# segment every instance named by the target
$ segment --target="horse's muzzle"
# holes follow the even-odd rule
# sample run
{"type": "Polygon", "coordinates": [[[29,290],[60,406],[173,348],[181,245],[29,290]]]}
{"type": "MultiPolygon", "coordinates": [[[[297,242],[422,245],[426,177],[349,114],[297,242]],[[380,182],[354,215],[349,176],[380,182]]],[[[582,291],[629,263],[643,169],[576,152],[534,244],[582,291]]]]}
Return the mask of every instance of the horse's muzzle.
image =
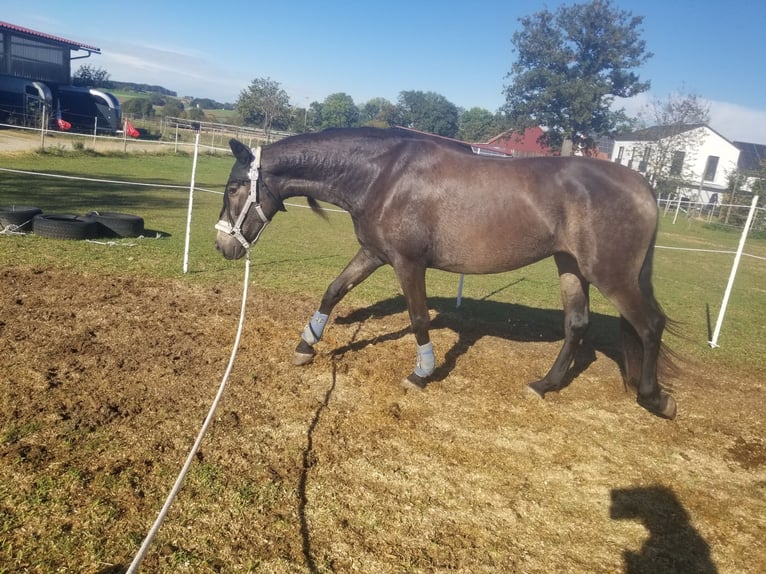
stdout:
{"type": "Polygon", "coordinates": [[[219,231],[215,242],[216,248],[227,260],[234,260],[242,258],[246,254],[246,250],[240,242],[232,235],[219,231]]]}

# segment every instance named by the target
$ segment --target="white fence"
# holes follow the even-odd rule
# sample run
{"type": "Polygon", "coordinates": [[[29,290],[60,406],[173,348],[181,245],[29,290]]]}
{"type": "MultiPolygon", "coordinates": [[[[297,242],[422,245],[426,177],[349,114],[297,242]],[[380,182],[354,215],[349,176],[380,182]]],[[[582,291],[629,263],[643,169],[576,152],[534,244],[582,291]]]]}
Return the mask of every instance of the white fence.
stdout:
{"type": "MultiPolygon", "coordinates": [[[[751,204],[716,204],[712,205],[700,202],[693,202],[677,198],[672,199],[658,199],[658,205],[664,217],[672,217],[674,224],[683,221],[691,224],[695,222],[718,225],[735,229],[742,229],[746,222],[751,208],[751,204]]],[[[749,228],[749,232],[766,230],[766,207],[756,207],[749,228]]],[[[753,196],[740,195],[749,201],[753,196]]]]}

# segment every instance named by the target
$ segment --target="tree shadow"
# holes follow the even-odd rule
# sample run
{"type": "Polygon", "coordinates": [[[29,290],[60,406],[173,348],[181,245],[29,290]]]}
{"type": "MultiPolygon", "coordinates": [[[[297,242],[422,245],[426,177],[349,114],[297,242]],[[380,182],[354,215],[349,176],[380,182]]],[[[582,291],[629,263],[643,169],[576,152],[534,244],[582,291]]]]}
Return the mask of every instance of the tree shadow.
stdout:
{"type": "Polygon", "coordinates": [[[40,207],[44,213],[84,213],[96,209],[103,210],[132,212],[136,210],[161,209],[180,209],[188,203],[188,193],[178,189],[167,189],[162,186],[178,183],[165,178],[158,178],[152,181],[144,178],[135,178],[125,182],[125,174],[100,174],[96,180],[63,179],[46,177],[47,173],[39,175],[9,173],[0,178],[0,196],[4,197],[4,202],[40,207]],[[142,186],[137,188],[135,184],[142,186]]]}
{"type": "Polygon", "coordinates": [[[611,490],[610,517],[615,520],[640,520],[650,534],[639,552],[624,550],[625,574],[652,574],[670,572],[677,574],[717,574],[718,571],[711,557],[709,545],[690,523],[690,516],[672,490],[662,486],[652,486],[611,490]]]}
{"type": "MultiPolygon", "coordinates": [[[[458,334],[458,340],[442,355],[443,359],[430,377],[430,381],[443,381],[455,367],[459,358],[483,337],[489,336],[517,342],[547,342],[562,341],[564,337],[563,310],[534,308],[522,305],[485,300],[463,299],[460,308],[456,308],[454,298],[437,297],[429,299],[429,307],[438,313],[431,322],[431,330],[448,329],[458,334]]],[[[624,375],[624,366],[621,347],[619,317],[591,313],[589,330],[563,382],[566,387],[596,360],[596,350],[616,363],[624,375]]],[[[342,325],[393,315],[407,311],[405,299],[400,295],[334,318],[335,323],[342,325]]],[[[399,339],[411,332],[410,327],[369,339],[354,340],[332,351],[333,357],[362,349],[372,344],[399,339]]],[[[551,357],[551,365],[555,357],[554,353],[551,357]]]]}

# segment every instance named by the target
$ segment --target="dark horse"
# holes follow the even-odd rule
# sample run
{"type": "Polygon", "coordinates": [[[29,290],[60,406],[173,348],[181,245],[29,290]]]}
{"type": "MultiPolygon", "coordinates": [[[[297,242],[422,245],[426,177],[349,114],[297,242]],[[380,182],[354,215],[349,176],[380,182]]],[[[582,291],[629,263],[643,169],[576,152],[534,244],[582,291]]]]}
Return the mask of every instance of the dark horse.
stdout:
{"type": "Polygon", "coordinates": [[[361,249],[327,289],[316,312],[304,329],[293,362],[298,365],[310,362],[331,311],[348,292],[384,264],[391,264],[403,289],[417,346],[417,365],[403,384],[423,388],[434,369],[434,355],[430,340],[425,278],[427,267],[465,274],[485,274],[513,270],[553,255],[559,273],[565,324],[565,342],[549,372],[529,387],[540,396],[560,389],[589,323],[589,285],[594,284],[615,306],[621,315],[625,381],[637,388],[638,402],[654,414],[671,419],[677,414],[675,400],[658,385],[657,370],[666,318],[654,296],[651,277],[658,216],[655,195],[640,174],[614,163],[575,157],[509,159],[475,155],[467,145],[399,129],[336,129],[290,137],[253,151],[235,139],[229,142],[237,161],[231,172],[218,225],[217,248],[227,259],[242,258],[277,211],[284,210],[283,199],[304,195],[314,209],[318,200],[339,206],[350,214],[361,249]]]}

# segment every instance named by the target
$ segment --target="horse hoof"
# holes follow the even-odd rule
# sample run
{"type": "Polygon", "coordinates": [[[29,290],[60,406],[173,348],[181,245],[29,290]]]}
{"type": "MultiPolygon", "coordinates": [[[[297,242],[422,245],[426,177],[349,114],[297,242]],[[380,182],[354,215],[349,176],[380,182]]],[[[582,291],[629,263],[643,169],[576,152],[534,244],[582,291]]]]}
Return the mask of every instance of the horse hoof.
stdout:
{"type": "Polygon", "coordinates": [[[412,390],[423,391],[425,388],[427,383],[427,379],[418,375],[413,372],[406,378],[402,382],[402,387],[406,390],[412,390]]]}
{"type": "Polygon", "coordinates": [[[314,353],[302,353],[296,351],[293,356],[292,363],[295,366],[302,366],[311,363],[314,357],[314,353]]]}
{"type": "Polygon", "coordinates": [[[675,400],[672,395],[662,391],[657,399],[653,400],[638,398],[638,403],[650,412],[655,415],[672,421],[677,416],[677,405],[675,400]]]}
{"type": "Polygon", "coordinates": [[[546,389],[544,387],[543,381],[538,381],[527,384],[527,387],[529,391],[541,399],[545,398],[546,389]]]}

